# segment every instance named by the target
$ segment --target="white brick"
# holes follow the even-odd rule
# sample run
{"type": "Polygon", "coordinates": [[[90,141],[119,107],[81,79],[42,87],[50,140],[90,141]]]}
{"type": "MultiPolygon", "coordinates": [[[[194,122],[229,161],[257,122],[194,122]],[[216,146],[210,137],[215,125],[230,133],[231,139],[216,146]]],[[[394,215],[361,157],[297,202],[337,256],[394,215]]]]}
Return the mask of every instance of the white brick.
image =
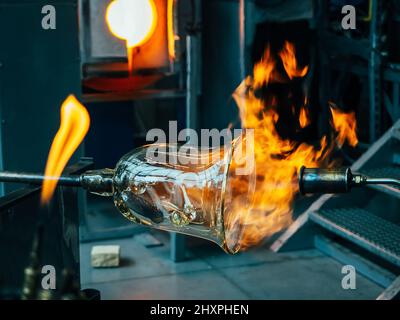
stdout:
{"type": "Polygon", "coordinates": [[[106,245],[102,246],[93,246],[91,252],[91,261],[92,267],[99,267],[97,268],[106,267],[118,267],[120,262],[120,246],[118,245],[106,245]]]}

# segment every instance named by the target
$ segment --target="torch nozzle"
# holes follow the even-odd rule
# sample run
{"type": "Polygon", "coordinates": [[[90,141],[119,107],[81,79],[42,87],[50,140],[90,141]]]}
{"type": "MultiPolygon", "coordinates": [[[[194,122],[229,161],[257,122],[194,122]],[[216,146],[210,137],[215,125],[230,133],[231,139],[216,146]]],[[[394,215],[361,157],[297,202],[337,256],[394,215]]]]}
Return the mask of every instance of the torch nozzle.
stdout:
{"type": "Polygon", "coordinates": [[[0,172],[0,182],[18,183],[40,185],[46,180],[56,180],[59,185],[73,187],[81,187],[92,193],[105,196],[111,196],[113,193],[113,182],[114,170],[108,169],[98,170],[88,171],[80,175],[63,175],[59,177],[46,176],[39,174],[16,172],[8,172],[6,171],[0,172]]]}
{"type": "Polygon", "coordinates": [[[350,192],[353,187],[357,187],[375,184],[400,186],[400,180],[389,178],[373,178],[360,174],[352,173],[350,168],[331,169],[309,168],[305,168],[304,166],[300,169],[299,178],[299,189],[302,194],[329,193],[343,193],[350,192]]]}

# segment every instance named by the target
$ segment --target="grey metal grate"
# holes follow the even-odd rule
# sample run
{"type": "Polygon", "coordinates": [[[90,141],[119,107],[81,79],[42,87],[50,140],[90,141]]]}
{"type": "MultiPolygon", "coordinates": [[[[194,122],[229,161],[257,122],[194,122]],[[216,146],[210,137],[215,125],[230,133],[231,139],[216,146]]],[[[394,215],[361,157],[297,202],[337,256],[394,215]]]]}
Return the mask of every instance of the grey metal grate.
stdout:
{"type": "Polygon", "coordinates": [[[383,219],[365,210],[358,208],[342,208],[338,209],[331,209],[321,210],[310,214],[310,220],[328,230],[346,239],[351,241],[373,253],[378,255],[384,259],[400,266],[400,226],[383,219]]]}

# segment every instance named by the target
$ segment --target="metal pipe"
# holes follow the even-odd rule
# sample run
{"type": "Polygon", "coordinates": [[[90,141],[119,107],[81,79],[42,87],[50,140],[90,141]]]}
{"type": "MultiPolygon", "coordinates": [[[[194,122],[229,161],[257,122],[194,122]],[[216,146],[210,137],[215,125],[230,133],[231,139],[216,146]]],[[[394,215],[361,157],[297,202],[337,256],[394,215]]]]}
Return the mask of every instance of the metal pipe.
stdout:
{"type": "Polygon", "coordinates": [[[371,178],[364,175],[352,173],[350,168],[332,169],[309,168],[301,167],[299,175],[299,189],[302,194],[327,193],[343,193],[350,192],[353,187],[357,187],[376,184],[383,185],[391,185],[400,186],[400,180],[389,178],[371,178]]]}
{"type": "Polygon", "coordinates": [[[113,182],[114,170],[110,169],[103,169],[101,170],[88,171],[80,175],[70,175],[72,176],[63,175],[59,177],[51,177],[38,174],[14,172],[5,172],[7,171],[0,172],[0,182],[19,183],[38,185],[42,184],[44,180],[54,180],[59,185],[71,187],[81,187],[92,193],[105,196],[111,196],[113,193],[113,182]]]}
{"type": "Polygon", "coordinates": [[[392,185],[399,186],[400,188],[400,180],[388,178],[371,178],[367,177],[366,184],[375,184],[392,185]]]}
{"type": "Polygon", "coordinates": [[[54,180],[58,181],[58,184],[68,186],[81,186],[81,176],[69,176],[51,177],[47,177],[43,175],[39,174],[13,172],[3,171],[5,172],[0,172],[0,182],[22,183],[39,185],[43,183],[44,180],[54,180]]]}
{"type": "Polygon", "coordinates": [[[309,168],[302,167],[300,170],[299,179],[299,186],[301,194],[328,193],[345,193],[349,191],[351,187],[351,182],[353,178],[352,174],[350,169],[338,169],[330,170],[332,169],[309,168]]]}

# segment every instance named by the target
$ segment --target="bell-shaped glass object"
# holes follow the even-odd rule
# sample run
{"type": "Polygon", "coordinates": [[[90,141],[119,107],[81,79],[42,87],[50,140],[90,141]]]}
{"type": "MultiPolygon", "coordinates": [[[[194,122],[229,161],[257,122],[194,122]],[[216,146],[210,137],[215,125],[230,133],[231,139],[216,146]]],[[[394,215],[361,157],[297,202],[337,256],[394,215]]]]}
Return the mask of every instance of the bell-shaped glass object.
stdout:
{"type": "MultiPolygon", "coordinates": [[[[228,253],[235,253],[239,250],[240,224],[235,222],[234,218],[230,217],[232,200],[238,190],[230,185],[231,166],[234,153],[238,144],[234,142],[230,146],[213,149],[202,149],[186,146],[153,144],[139,148],[124,156],[116,166],[114,178],[114,201],[116,206],[126,218],[136,223],[147,225],[153,228],[195,236],[210,240],[218,244],[228,253]]],[[[241,193],[247,193],[249,184],[247,183],[246,191],[241,193]]]]}

